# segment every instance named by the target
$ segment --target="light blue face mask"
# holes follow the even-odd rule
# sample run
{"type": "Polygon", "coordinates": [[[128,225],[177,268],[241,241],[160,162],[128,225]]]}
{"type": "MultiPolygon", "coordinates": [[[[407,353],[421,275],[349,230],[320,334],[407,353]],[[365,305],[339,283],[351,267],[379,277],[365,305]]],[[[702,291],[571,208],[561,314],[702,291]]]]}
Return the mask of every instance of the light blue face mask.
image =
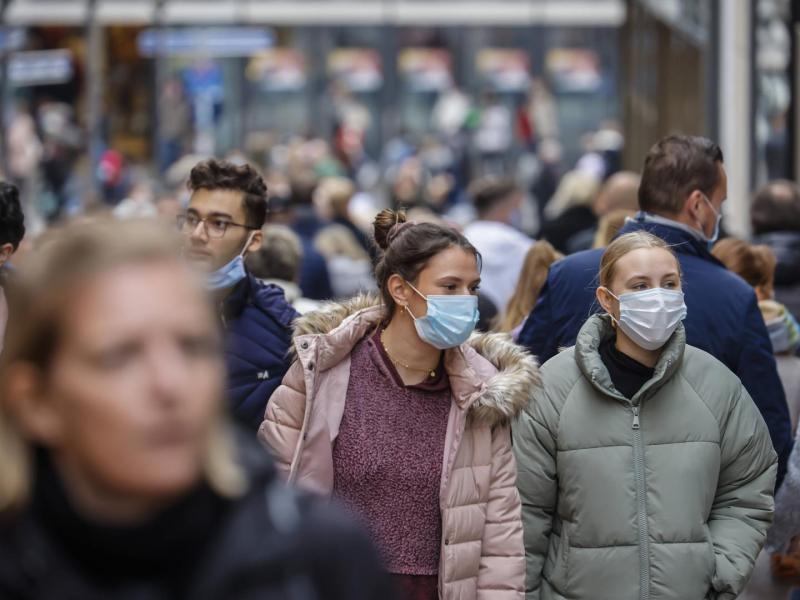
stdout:
{"type": "Polygon", "coordinates": [[[704,194],[702,194],[704,199],[708,205],[714,213],[716,217],[716,221],[715,226],[713,233],[710,237],[706,237],[707,242],[709,250],[713,247],[718,240],[719,239],[721,222],[723,215],[715,209],[709,198],[704,194]]]}
{"type": "Polygon", "coordinates": [[[410,287],[427,302],[427,315],[416,319],[408,306],[405,307],[413,319],[417,333],[422,340],[436,348],[442,350],[457,347],[466,341],[472,333],[479,318],[478,303],[477,296],[469,295],[433,295],[425,296],[409,283],[410,287]]]}
{"type": "Polygon", "coordinates": [[[215,290],[226,289],[232,287],[247,276],[244,264],[244,254],[252,239],[254,232],[248,237],[242,250],[239,254],[230,261],[218,269],[207,275],[206,288],[213,291],[215,290]]]}

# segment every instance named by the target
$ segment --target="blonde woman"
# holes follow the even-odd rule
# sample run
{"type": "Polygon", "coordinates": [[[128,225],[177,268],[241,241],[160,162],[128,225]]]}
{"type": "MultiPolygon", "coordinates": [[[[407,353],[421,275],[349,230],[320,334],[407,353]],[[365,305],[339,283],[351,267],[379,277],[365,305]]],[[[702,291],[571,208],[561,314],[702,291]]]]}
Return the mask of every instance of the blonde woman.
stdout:
{"type": "Polygon", "coordinates": [[[478,318],[479,254],[465,237],[451,228],[435,224],[406,222],[404,214],[384,209],[375,220],[375,239],[383,251],[375,272],[382,300],[366,297],[299,318],[294,339],[296,361],[270,401],[259,436],[274,453],[279,467],[289,481],[342,501],[368,528],[404,600],[516,599],[523,598],[524,566],[519,498],[508,423],[527,402],[538,381],[536,361],[501,335],[472,335],[478,318]]]}
{"type": "Polygon", "coordinates": [[[223,416],[224,365],[218,324],[198,278],[178,259],[178,243],[153,223],[96,221],[54,232],[25,262],[10,297],[15,317],[10,323],[0,379],[0,597],[14,599],[189,598],[203,600],[227,598],[297,599],[309,597],[383,599],[387,590],[367,545],[340,517],[283,488],[262,449],[245,438],[235,442],[223,416]]]}
{"type": "Polygon", "coordinates": [[[532,246],[526,254],[518,281],[515,290],[497,327],[498,331],[512,334],[515,339],[528,315],[532,310],[548,275],[550,265],[564,256],[557,252],[549,242],[539,241],[532,246]]]}
{"type": "Polygon", "coordinates": [[[606,314],[592,316],[582,327],[575,346],[550,359],[542,368],[543,386],[513,426],[525,533],[528,600],[692,600],[737,598],[749,578],[772,517],[776,459],[766,425],[738,378],[709,354],[687,345],[682,322],[686,314],[678,259],[664,241],[644,231],[623,235],[610,244],[602,256],[596,297],[606,314]]]}

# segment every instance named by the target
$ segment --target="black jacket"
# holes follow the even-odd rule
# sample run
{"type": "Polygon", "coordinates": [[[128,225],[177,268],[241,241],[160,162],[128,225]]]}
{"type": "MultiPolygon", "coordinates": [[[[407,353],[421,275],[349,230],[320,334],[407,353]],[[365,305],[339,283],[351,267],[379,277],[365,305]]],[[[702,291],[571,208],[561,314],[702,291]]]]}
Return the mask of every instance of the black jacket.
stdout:
{"type": "Polygon", "coordinates": [[[288,489],[280,484],[265,452],[254,443],[246,451],[246,465],[252,482],[248,494],[234,502],[222,500],[207,488],[197,490],[144,526],[133,529],[110,528],[87,522],[71,510],[53,468],[39,459],[36,490],[31,505],[25,512],[0,526],[0,597],[4,600],[173,600],[382,600],[391,597],[387,576],[382,573],[373,550],[360,531],[332,507],[288,489]]]}

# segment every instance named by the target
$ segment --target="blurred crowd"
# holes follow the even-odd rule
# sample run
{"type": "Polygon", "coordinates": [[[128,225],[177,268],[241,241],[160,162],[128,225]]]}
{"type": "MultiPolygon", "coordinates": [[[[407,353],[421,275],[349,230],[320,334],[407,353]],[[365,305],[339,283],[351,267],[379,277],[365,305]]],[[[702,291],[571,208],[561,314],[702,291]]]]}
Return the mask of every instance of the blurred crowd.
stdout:
{"type": "Polygon", "coordinates": [[[0,184],[0,321],[3,385],[0,395],[0,516],[11,515],[0,528],[0,596],[12,598],[388,598],[626,598],[648,593],[653,598],[787,598],[800,578],[800,449],[793,445],[800,405],[800,187],[792,181],[772,181],[752,194],[750,240],[731,238],[723,226],[727,181],[721,148],[706,138],[671,135],[652,146],[640,172],[620,170],[623,138],[612,122],[585,137],[582,156],[566,165],[545,90],[533,89],[536,101],[515,114],[489,95],[477,110],[454,88],[434,108],[437,132],[413,142],[398,135],[376,159],[366,156],[356,108],[345,109],[333,139],[270,136],[219,159],[175,152],[155,179],[111,148],[102,152],[95,175],[101,195],[90,203],[76,173],[83,142],[64,106],[42,106],[34,117],[20,109],[10,129],[7,182],[0,184]],[[319,495],[336,498],[346,511],[319,502],[319,495]]]}

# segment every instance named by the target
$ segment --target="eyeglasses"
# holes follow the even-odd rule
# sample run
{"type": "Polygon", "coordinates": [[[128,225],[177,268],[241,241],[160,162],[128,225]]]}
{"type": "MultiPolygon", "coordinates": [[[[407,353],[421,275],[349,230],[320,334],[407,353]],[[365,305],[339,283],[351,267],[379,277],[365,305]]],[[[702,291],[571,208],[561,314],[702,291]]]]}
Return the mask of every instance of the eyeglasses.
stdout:
{"type": "Polygon", "coordinates": [[[202,222],[207,235],[211,238],[222,238],[230,226],[241,227],[247,229],[254,229],[246,225],[235,223],[224,218],[212,216],[201,218],[195,214],[190,213],[177,216],[177,223],[178,229],[185,233],[190,233],[196,230],[197,226],[202,222]]]}

